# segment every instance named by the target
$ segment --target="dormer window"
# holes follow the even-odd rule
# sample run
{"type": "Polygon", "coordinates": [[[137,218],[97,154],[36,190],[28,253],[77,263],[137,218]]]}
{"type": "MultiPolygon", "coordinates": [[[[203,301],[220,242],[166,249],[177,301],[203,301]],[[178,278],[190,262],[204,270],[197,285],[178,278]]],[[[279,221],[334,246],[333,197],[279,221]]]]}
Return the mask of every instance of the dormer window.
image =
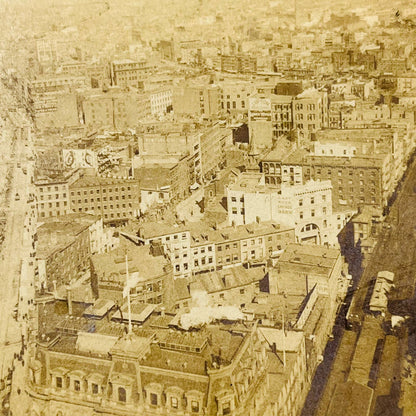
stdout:
{"type": "Polygon", "coordinates": [[[63,381],[62,377],[56,377],[56,387],[58,388],[62,388],[63,386],[63,381]]]}

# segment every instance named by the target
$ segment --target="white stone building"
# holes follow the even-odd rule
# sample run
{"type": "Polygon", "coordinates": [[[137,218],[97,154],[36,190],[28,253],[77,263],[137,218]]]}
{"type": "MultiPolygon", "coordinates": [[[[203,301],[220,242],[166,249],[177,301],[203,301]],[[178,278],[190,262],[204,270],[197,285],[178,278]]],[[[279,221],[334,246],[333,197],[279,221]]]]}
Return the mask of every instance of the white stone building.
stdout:
{"type": "Polygon", "coordinates": [[[294,227],[297,241],[336,245],[337,241],[337,235],[342,227],[338,227],[342,216],[346,220],[346,215],[332,212],[332,186],[330,180],[320,181],[309,181],[304,184],[289,186],[284,184],[275,186],[265,184],[264,175],[259,173],[242,173],[235,182],[227,187],[227,204],[229,225],[239,225],[267,221],[274,221],[294,227]]]}

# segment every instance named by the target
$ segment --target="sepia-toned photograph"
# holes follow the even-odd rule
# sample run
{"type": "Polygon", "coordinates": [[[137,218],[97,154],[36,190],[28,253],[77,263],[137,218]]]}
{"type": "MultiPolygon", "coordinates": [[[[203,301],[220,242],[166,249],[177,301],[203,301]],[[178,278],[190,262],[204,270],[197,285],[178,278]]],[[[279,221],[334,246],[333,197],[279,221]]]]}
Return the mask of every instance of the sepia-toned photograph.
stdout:
{"type": "Polygon", "coordinates": [[[0,416],[416,416],[416,0],[42,0],[0,0],[0,416]]]}

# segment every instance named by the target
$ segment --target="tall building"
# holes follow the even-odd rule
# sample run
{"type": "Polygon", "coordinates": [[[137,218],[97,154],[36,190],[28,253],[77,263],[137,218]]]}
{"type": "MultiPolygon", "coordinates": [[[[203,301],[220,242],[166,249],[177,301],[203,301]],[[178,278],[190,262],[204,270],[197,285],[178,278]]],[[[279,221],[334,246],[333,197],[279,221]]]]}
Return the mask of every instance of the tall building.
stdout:
{"type": "Polygon", "coordinates": [[[248,113],[249,107],[249,97],[256,93],[256,88],[254,84],[248,82],[233,80],[227,80],[228,79],[219,83],[221,90],[221,109],[225,112],[229,113],[232,115],[244,115],[248,113]]]}
{"type": "Polygon", "coordinates": [[[45,218],[69,214],[71,210],[69,195],[69,186],[78,179],[80,175],[80,171],[75,170],[66,173],[62,172],[54,177],[48,176],[38,176],[35,180],[35,189],[36,205],[38,217],[41,220],[45,218]]]}
{"type": "MultiPolygon", "coordinates": [[[[339,250],[316,246],[290,244],[283,254],[281,264],[269,270],[269,291],[261,292],[256,284],[265,271],[259,268],[211,274],[212,280],[202,282],[203,274],[187,288],[176,280],[174,293],[188,293],[187,298],[174,313],[152,304],[139,303],[147,294],[147,272],[154,267],[127,254],[129,262],[141,278],[130,295],[138,298],[131,302],[131,314],[126,306],[107,299],[99,299],[90,307],[73,309],[72,316],[58,314],[55,320],[48,319],[48,312],[56,308],[53,302],[41,302],[37,304],[39,321],[37,339],[30,356],[26,390],[31,399],[31,410],[34,415],[80,413],[91,416],[99,412],[109,415],[171,415],[177,413],[188,415],[235,415],[270,416],[299,414],[334,322],[335,314],[344,297],[345,269],[339,250]],[[130,316],[133,323],[130,333],[124,333],[128,319],[125,314],[130,316]],[[236,307],[239,296],[246,302],[236,307]],[[202,292],[210,295],[203,301],[202,292]],[[249,301],[254,294],[256,302],[249,301]]],[[[115,271],[113,279],[111,273],[100,273],[111,286],[119,283],[119,293],[125,281],[124,255],[114,256],[110,269],[115,271]]],[[[140,252],[148,247],[136,247],[140,252]]]]}
{"type": "Polygon", "coordinates": [[[49,128],[72,127],[80,126],[80,119],[78,109],[77,97],[75,93],[61,92],[52,92],[32,95],[33,105],[33,113],[37,129],[42,131],[49,128]]]}
{"type": "Polygon", "coordinates": [[[288,136],[292,134],[292,130],[296,129],[299,137],[308,140],[312,138],[314,133],[321,129],[329,126],[328,103],[327,93],[311,89],[307,89],[295,96],[285,95],[277,95],[272,93],[260,94],[250,97],[249,102],[249,126],[250,142],[254,144],[259,148],[272,147],[276,139],[283,135],[288,136]]]}
{"type": "MultiPolygon", "coordinates": [[[[54,332],[53,338],[42,335],[36,347],[36,354],[30,364],[30,377],[27,388],[32,401],[32,414],[63,414],[81,412],[86,416],[92,416],[98,412],[104,412],[108,415],[171,415],[176,412],[191,415],[224,415],[241,414],[248,411],[254,416],[264,415],[264,409],[268,401],[267,386],[266,382],[270,348],[254,324],[241,325],[237,324],[210,325],[206,329],[192,332],[169,328],[169,322],[174,317],[166,315],[158,318],[147,318],[148,323],[144,329],[134,329],[132,334],[123,337],[123,326],[115,323],[95,322],[84,318],[62,322],[54,332]]],[[[149,312],[141,314],[147,317],[149,312]]]]}
{"type": "Polygon", "coordinates": [[[300,242],[312,242],[320,244],[337,244],[337,235],[339,231],[335,225],[332,207],[332,186],[330,181],[309,181],[301,185],[274,185],[266,184],[264,175],[257,173],[242,173],[235,182],[227,186],[227,198],[228,220],[230,225],[253,224],[265,221],[275,221],[295,228],[296,239],[300,242]]]}
{"type": "Polygon", "coordinates": [[[213,126],[203,130],[194,135],[193,148],[190,153],[195,156],[194,167],[195,175],[199,183],[205,183],[210,181],[214,177],[215,177],[219,170],[224,167],[226,160],[226,145],[231,142],[231,130],[222,127],[218,124],[213,125],[213,126]]]}
{"type": "Polygon", "coordinates": [[[149,95],[130,91],[128,92],[117,89],[111,89],[106,92],[98,92],[95,90],[91,90],[84,94],[82,101],[82,116],[84,124],[91,128],[110,128],[122,130],[136,126],[139,121],[151,114],[151,105],[149,95]]]}
{"type": "Polygon", "coordinates": [[[268,258],[279,256],[288,243],[295,241],[294,228],[270,222],[261,223],[256,226],[245,225],[226,227],[218,229],[202,224],[194,225],[190,224],[172,225],[149,222],[142,224],[138,232],[138,241],[146,245],[150,244],[155,241],[160,241],[174,268],[174,276],[189,277],[193,275],[237,266],[255,264],[266,264],[268,258]]]}
{"type": "Polygon", "coordinates": [[[39,290],[43,289],[52,292],[56,292],[59,287],[69,284],[79,279],[88,267],[89,263],[89,258],[92,252],[102,248],[103,235],[102,224],[100,217],[91,215],[71,214],[48,220],[38,227],[37,232],[35,287],[39,290]]]}
{"type": "Polygon", "coordinates": [[[118,60],[111,62],[110,67],[110,76],[112,85],[121,87],[130,86],[137,88],[141,87],[140,86],[144,76],[149,69],[148,65],[146,61],[135,61],[128,59],[118,60]]]}
{"type": "Polygon", "coordinates": [[[259,148],[271,147],[273,142],[272,106],[272,100],[268,97],[255,96],[249,98],[249,110],[248,114],[249,138],[250,144],[259,148]]]}
{"type": "Polygon", "coordinates": [[[414,147],[412,135],[400,128],[355,128],[338,130],[324,130],[317,133],[311,153],[303,149],[289,148],[285,154],[278,150],[272,150],[262,158],[261,168],[265,175],[265,183],[280,184],[306,183],[309,179],[320,180],[330,180],[333,188],[332,197],[334,210],[349,208],[355,209],[360,205],[370,205],[381,208],[386,206],[406,168],[406,164],[414,147]]]}
{"type": "Polygon", "coordinates": [[[305,90],[293,98],[293,119],[294,127],[298,130],[301,137],[306,139],[310,139],[314,133],[321,129],[329,127],[329,121],[328,110],[329,108],[327,92],[325,91],[320,91],[311,88],[305,90]]]}
{"type": "Polygon", "coordinates": [[[240,54],[228,55],[221,54],[220,59],[220,65],[222,73],[223,72],[242,73],[257,73],[257,59],[258,58],[240,54]]]}
{"type": "Polygon", "coordinates": [[[211,118],[216,119],[221,111],[220,88],[215,85],[194,85],[190,84],[182,87],[175,87],[173,91],[172,102],[174,114],[180,116],[189,116],[211,118]]]}
{"type": "Polygon", "coordinates": [[[148,91],[147,94],[149,95],[151,111],[151,114],[155,116],[162,116],[172,111],[172,87],[167,87],[165,88],[159,88],[158,90],[148,91]]]}
{"type": "Polygon", "coordinates": [[[134,218],[139,215],[140,191],[138,182],[136,180],[123,178],[104,178],[93,176],[83,176],[69,186],[70,207],[73,212],[84,212],[96,214],[101,216],[105,222],[110,222],[125,221],[130,218],[134,218]]]}

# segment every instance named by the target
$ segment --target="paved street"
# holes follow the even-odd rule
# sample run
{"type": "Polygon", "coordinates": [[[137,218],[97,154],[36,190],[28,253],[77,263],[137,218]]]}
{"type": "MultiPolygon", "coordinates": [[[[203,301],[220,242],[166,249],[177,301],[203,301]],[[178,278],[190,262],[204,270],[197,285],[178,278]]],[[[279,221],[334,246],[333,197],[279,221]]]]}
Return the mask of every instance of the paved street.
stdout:
{"type": "MultiPolygon", "coordinates": [[[[13,137],[16,133],[16,126],[6,121],[2,137],[1,149],[3,153],[2,159],[3,179],[9,174],[10,180],[8,197],[6,201],[6,192],[1,192],[4,198],[1,202],[6,214],[6,226],[4,232],[4,240],[1,248],[0,267],[0,283],[2,287],[0,294],[0,314],[3,318],[0,322],[0,380],[8,376],[10,369],[14,370],[13,375],[14,390],[21,387],[14,387],[20,383],[23,391],[23,377],[17,384],[18,374],[18,362],[22,366],[23,361],[19,361],[15,358],[21,353],[22,345],[22,338],[26,333],[26,317],[32,305],[33,294],[33,279],[34,265],[30,254],[33,250],[33,235],[36,229],[34,206],[27,203],[29,194],[33,192],[31,185],[31,178],[33,174],[33,164],[27,160],[31,150],[31,140],[27,141],[18,138],[13,141],[13,137]]],[[[4,181],[2,185],[5,189],[6,185],[4,181]]],[[[24,114],[19,115],[24,118],[24,114]]]]}

